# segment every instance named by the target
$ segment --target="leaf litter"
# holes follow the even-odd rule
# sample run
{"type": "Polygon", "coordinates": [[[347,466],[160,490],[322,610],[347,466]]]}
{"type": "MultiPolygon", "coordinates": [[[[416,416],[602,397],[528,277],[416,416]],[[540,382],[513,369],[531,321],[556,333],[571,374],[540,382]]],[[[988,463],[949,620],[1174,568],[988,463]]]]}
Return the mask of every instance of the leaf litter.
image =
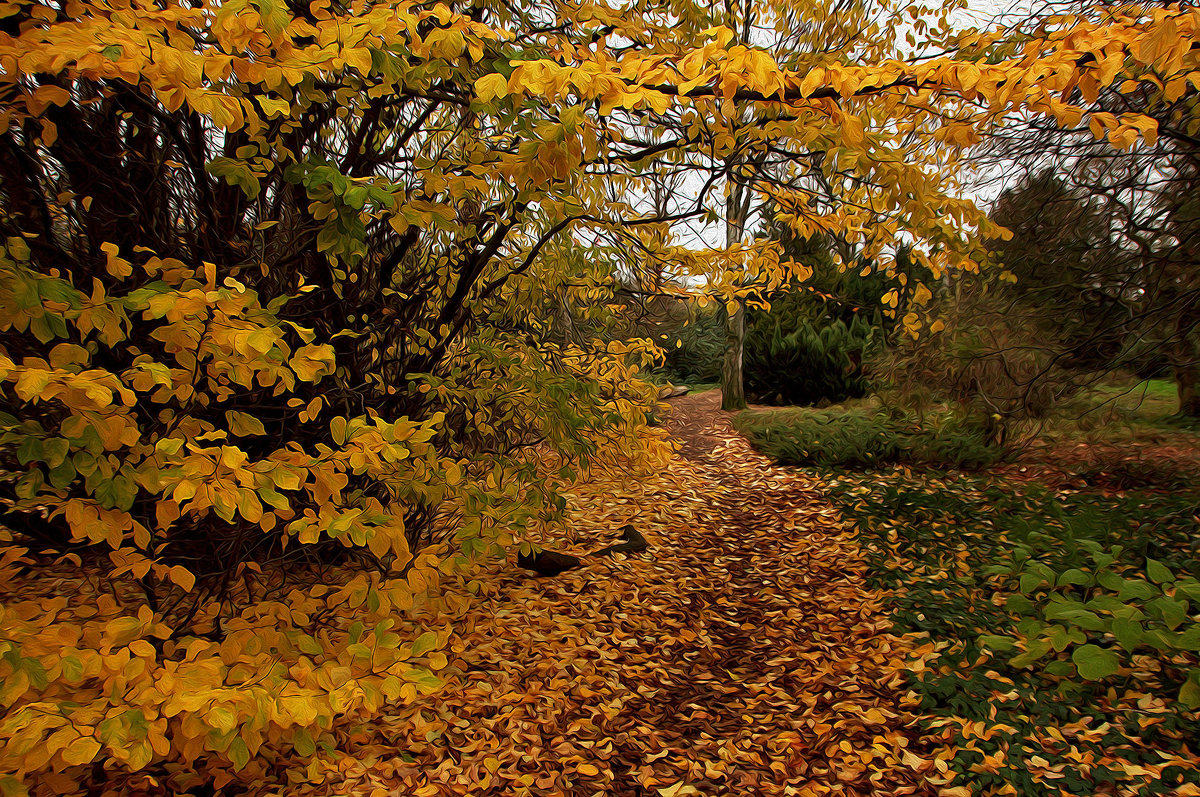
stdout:
{"type": "Polygon", "coordinates": [[[387,716],[341,726],[315,755],[277,761],[277,780],[261,792],[282,794],[441,795],[884,795],[931,794],[944,763],[921,749],[916,697],[903,683],[922,658],[890,632],[883,594],[866,588],[866,564],[853,536],[810,475],[771,465],[734,432],[715,392],[675,400],[668,428],[680,446],[669,470],[639,483],[585,482],[573,489],[580,555],[596,547],[630,522],[650,540],[650,552],[588,559],[582,569],[539,580],[507,563],[495,563],[480,578],[480,595],[459,594],[445,688],[387,716]]]}

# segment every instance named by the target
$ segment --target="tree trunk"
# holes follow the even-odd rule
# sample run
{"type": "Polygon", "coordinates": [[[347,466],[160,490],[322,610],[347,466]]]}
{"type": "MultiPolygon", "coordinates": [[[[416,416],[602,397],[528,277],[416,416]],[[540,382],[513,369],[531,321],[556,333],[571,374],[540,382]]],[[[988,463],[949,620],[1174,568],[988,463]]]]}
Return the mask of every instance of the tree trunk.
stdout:
{"type": "Polygon", "coordinates": [[[1197,338],[1197,329],[1200,325],[1200,311],[1196,308],[1188,308],[1177,317],[1175,327],[1175,338],[1171,360],[1178,397],[1178,414],[1183,417],[1200,418],[1200,342],[1197,338]]]}
{"type": "Polygon", "coordinates": [[[1174,373],[1177,390],[1179,407],[1178,411],[1179,415],[1192,418],[1200,418],[1200,365],[1193,362],[1174,366],[1174,373]]]}
{"type": "Polygon", "coordinates": [[[737,411],[747,408],[744,392],[743,373],[743,355],[745,332],[745,303],[739,300],[737,309],[734,313],[728,314],[725,320],[726,342],[721,373],[722,409],[726,411],[737,411]]]}
{"type": "MultiPolygon", "coordinates": [[[[745,302],[739,298],[736,311],[727,315],[725,323],[726,340],[721,375],[722,409],[726,411],[738,411],[746,408],[743,378],[743,357],[745,333],[745,302]]],[[[738,164],[736,160],[730,160],[727,164],[729,181],[726,214],[726,246],[731,247],[741,243],[744,237],[750,192],[743,186],[734,181],[734,173],[738,164]]]]}

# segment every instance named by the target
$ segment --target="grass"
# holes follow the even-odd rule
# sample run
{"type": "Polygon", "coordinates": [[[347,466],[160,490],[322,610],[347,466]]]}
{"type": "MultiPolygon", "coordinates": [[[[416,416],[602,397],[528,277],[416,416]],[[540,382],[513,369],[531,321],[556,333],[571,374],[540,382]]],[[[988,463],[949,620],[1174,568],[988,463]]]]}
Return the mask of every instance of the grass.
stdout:
{"type": "Polygon", "coordinates": [[[1171,380],[1151,379],[1140,381],[1127,380],[1094,386],[1073,402],[1079,409],[1074,413],[1051,424],[1045,431],[1051,439],[1066,440],[1077,438],[1097,443],[1116,443],[1155,441],[1175,433],[1200,434],[1200,426],[1195,419],[1184,419],[1177,416],[1178,400],[1176,386],[1171,380]]]}

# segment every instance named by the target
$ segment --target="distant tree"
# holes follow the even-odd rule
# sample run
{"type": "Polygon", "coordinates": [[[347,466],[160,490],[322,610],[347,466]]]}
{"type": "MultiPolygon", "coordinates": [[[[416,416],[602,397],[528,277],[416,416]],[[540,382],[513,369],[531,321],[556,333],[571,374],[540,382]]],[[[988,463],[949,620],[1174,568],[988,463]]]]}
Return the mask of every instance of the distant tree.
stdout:
{"type": "Polygon", "coordinates": [[[1097,201],[1078,188],[1073,188],[1052,169],[1045,169],[1002,193],[992,208],[990,219],[1012,232],[1011,237],[990,239],[989,246],[999,264],[1016,280],[1005,292],[1015,302],[1009,313],[1026,315],[1030,323],[1045,330],[1047,344],[1053,341],[1065,365],[1094,369],[1106,368],[1119,360],[1137,307],[1143,294],[1137,283],[1139,261],[1135,254],[1121,248],[1114,240],[1111,222],[1097,201]]]}
{"type": "Polygon", "coordinates": [[[860,256],[848,266],[840,266],[834,254],[840,243],[832,236],[821,234],[799,237],[786,225],[774,223],[766,234],[779,244],[783,257],[798,264],[808,277],[767,295],[770,308],[752,308],[747,315],[745,378],[747,393],[759,402],[804,405],[840,401],[865,395],[870,387],[866,366],[871,354],[897,330],[897,319],[907,311],[917,284],[933,281],[929,272],[914,261],[908,249],[902,246],[895,254],[896,267],[891,277],[860,256]],[[895,310],[883,300],[891,291],[896,298],[895,310]]]}
{"type": "MultiPolygon", "coordinates": [[[[1050,166],[1065,191],[1091,210],[1050,210],[1048,217],[1062,216],[1068,236],[1086,243],[1088,227],[1101,218],[1111,235],[1112,246],[1092,250],[1092,256],[1072,268],[1096,269],[1093,280],[1060,287],[1079,294],[1071,307],[1080,311],[1090,300],[1102,304],[1087,315],[1094,324],[1116,303],[1128,314],[1118,322],[1116,314],[1075,344],[1094,348],[1093,357],[1113,350],[1113,337],[1123,333],[1124,347],[1106,367],[1138,367],[1155,360],[1169,364],[1177,385],[1180,414],[1200,418],[1200,247],[1200,220],[1195,197],[1200,185],[1200,92],[1185,76],[1172,73],[1173,51],[1148,38],[1138,45],[1139,59],[1110,59],[1070,85],[1061,98],[1083,110],[1084,114],[1028,115],[993,132],[975,160],[986,173],[1035,176],[1019,178],[1031,183],[1050,166]],[[1128,122],[1139,117],[1136,129],[1128,122]]],[[[1047,4],[1010,27],[1014,35],[995,49],[991,57],[1002,57],[1019,49],[1023,40],[1038,38],[1053,14],[1071,12],[1102,26],[1122,15],[1140,19],[1159,18],[1175,12],[1154,1],[1116,7],[1097,0],[1047,4]]],[[[1023,246],[1020,229],[1011,245],[1023,246]]]]}

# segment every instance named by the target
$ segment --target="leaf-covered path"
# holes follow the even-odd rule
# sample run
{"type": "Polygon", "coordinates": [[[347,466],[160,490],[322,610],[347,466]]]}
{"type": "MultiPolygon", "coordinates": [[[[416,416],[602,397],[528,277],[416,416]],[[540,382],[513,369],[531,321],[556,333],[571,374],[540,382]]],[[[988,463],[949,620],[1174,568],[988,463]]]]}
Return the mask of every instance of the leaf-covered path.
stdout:
{"type": "Polygon", "coordinates": [[[865,589],[863,560],[839,518],[807,476],[771,466],[735,435],[714,393],[677,400],[669,427],[682,446],[671,472],[647,484],[582,486],[574,497],[587,512],[588,527],[575,529],[578,553],[603,545],[625,522],[633,522],[651,540],[651,552],[634,558],[589,559],[587,566],[552,579],[536,579],[499,564],[485,581],[485,596],[470,599],[455,623],[461,633],[447,688],[389,719],[342,731],[337,750],[307,763],[309,784],[290,783],[288,793],[619,795],[925,794],[925,761],[914,752],[916,729],[900,683],[904,657],[899,640],[890,636],[879,597],[865,589]]]}

